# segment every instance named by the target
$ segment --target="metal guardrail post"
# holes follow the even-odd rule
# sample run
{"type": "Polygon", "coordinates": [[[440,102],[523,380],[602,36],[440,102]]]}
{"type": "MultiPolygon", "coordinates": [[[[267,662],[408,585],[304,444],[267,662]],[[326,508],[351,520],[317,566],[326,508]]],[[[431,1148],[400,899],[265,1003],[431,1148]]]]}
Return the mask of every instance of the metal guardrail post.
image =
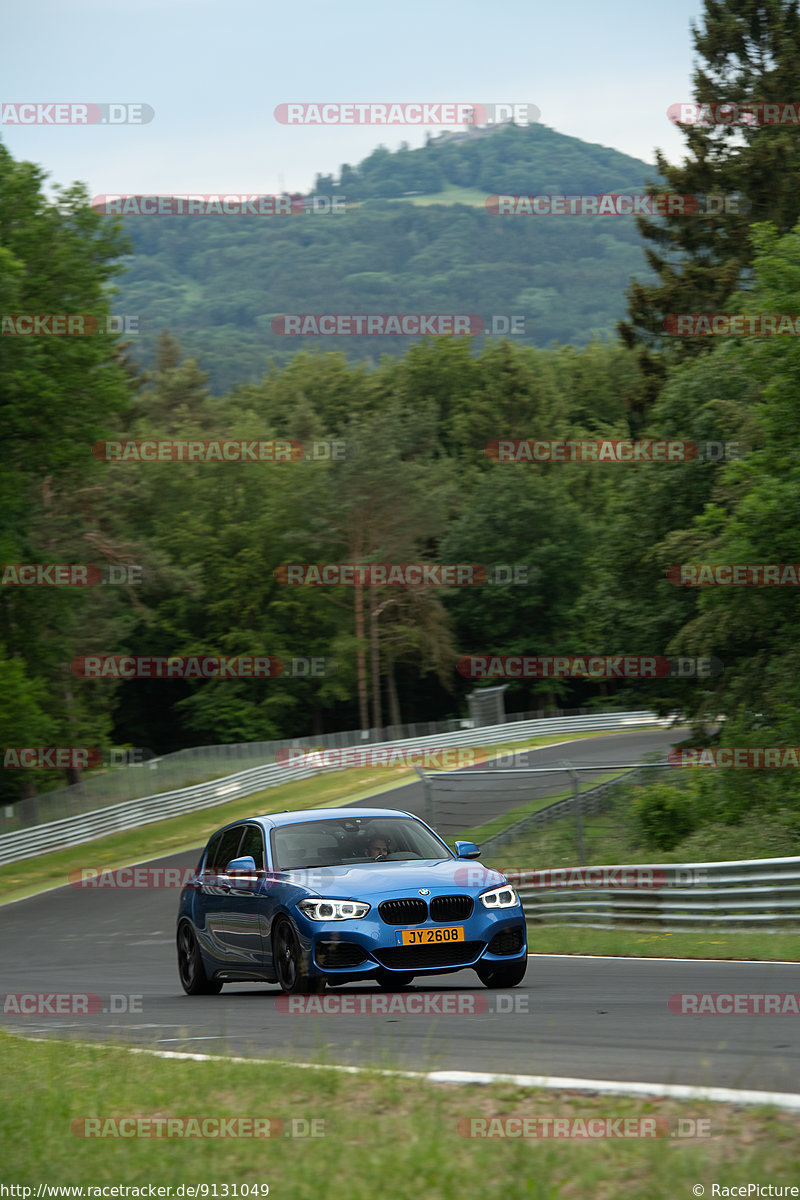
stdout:
{"type": "Polygon", "coordinates": [[[415,764],[414,769],[420,778],[423,787],[425,819],[426,823],[432,827],[435,827],[435,818],[433,794],[431,783],[421,767],[415,764]]]}
{"type": "Polygon", "coordinates": [[[580,866],[585,865],[585,857],[582,808],[579,786],[579,778],[577,772],[572,769],[572,765],[565,760],[561,760],[563,765],[571,777],[573,790],[573,803],[576,831],[578,862],[580,866]]]}

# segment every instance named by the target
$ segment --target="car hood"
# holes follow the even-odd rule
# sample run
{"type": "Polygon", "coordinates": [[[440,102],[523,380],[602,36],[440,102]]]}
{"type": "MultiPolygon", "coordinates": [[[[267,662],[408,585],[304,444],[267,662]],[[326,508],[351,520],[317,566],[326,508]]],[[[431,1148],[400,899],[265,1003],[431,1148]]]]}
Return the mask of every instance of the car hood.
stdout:
{"type": "Polygon", "coordinates": [[[295,882],[309,892],[334,898],[356,898],[378,893],[400,896],[407,894],[417,895],[420,888],[428,888],[435,893],[441,893],[442,889],[468,892],[473,895],[504,882],[505,878],[500,872],[488,868],[472,860],[456,859],[437,860],[392,861],[346,866],[322,867],[307,871],[285,872],[286,882],[295,882]]]}

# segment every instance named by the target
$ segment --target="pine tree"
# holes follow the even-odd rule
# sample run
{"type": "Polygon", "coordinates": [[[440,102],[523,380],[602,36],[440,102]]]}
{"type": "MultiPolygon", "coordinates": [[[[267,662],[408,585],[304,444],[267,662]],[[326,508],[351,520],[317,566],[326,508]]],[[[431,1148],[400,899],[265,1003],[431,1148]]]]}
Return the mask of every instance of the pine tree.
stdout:
{"type": "MultiPolygon", "coordinates": [[[[663,322],[669,314],[726,312],[734,292],[746,289],[753,255],[748,228],[755,221],[772,221],[782,234],[791,230],[800,217],[800,130],[797,123],[763,123],[763,109],[753,124],[679,123],[687,140],[688,155],[680,166],[671,166],[657,149],[656,162],[666,185],[650,185],[650,195],[666,191],[699,198],[700,210],[690,215],[671,214],[661,218],[637,217],[638,229],[651,244],[645,255],[659,279],[650,285],[633,280],[628,296],[629,319],[618,324],[619,334],[629,347],[639,346],[640,386],[629,401],[634,432],[662,387],[668,362],[693,357],[711,347],[709,337],[670,337],[663,322]],[[720,200],[707,203],[710,196],[721,197],[730,211],[707,212],[702,209],[720,206],[720,200]]],[[[702,61],[693,74],[694,101],[710,115],[706,106],[739,105],[741,122],[749,119],[740,112],[749,105],[778,104],[783,120],[800,110],[796,97],[800,68],[800,17],[797,0],[704,0],[704,28],[691,27],[695,48],[702,61]]]]}

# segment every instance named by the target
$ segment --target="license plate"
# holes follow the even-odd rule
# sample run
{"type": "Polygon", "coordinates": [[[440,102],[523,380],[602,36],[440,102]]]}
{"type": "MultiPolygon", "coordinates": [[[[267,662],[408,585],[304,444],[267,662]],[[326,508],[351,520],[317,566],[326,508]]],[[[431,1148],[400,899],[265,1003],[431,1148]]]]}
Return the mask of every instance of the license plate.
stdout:
{"type": "Polygon", "coordinates": [[[464,927],[442,927],[440,928],[431,928],[404,930],[395,930],[395,946],[413,946],[461,942],[465,940],[464,927]]]}

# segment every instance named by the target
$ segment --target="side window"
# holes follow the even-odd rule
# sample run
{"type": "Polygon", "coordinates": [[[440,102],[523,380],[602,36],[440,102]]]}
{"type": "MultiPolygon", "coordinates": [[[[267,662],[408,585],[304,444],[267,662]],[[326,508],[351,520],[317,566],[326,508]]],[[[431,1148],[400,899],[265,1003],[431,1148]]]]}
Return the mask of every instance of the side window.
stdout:
{"type": "Polygon", "coordinates": [[[264,845],[262,831],[257,825],[247,825],[236,857],[253,856],[257,870],[264,870],[264,845]]]}
{"type": "Polygon", "coordinates": [[[206,871],[210,871],[216,874],[223,874],[228,862],[237,856],[237,851],[244,827],[239,825],[223,832],[213,849],[213,858],[210,854],[206,864],[206,871]]]}
{"type": "Polygon", "coordinates": [[[212,865],[219,850],[220,844],[223,834],[218,833],[210,840],[204,862],[203,870],[207,873],[212,872],[212,865]]]}

